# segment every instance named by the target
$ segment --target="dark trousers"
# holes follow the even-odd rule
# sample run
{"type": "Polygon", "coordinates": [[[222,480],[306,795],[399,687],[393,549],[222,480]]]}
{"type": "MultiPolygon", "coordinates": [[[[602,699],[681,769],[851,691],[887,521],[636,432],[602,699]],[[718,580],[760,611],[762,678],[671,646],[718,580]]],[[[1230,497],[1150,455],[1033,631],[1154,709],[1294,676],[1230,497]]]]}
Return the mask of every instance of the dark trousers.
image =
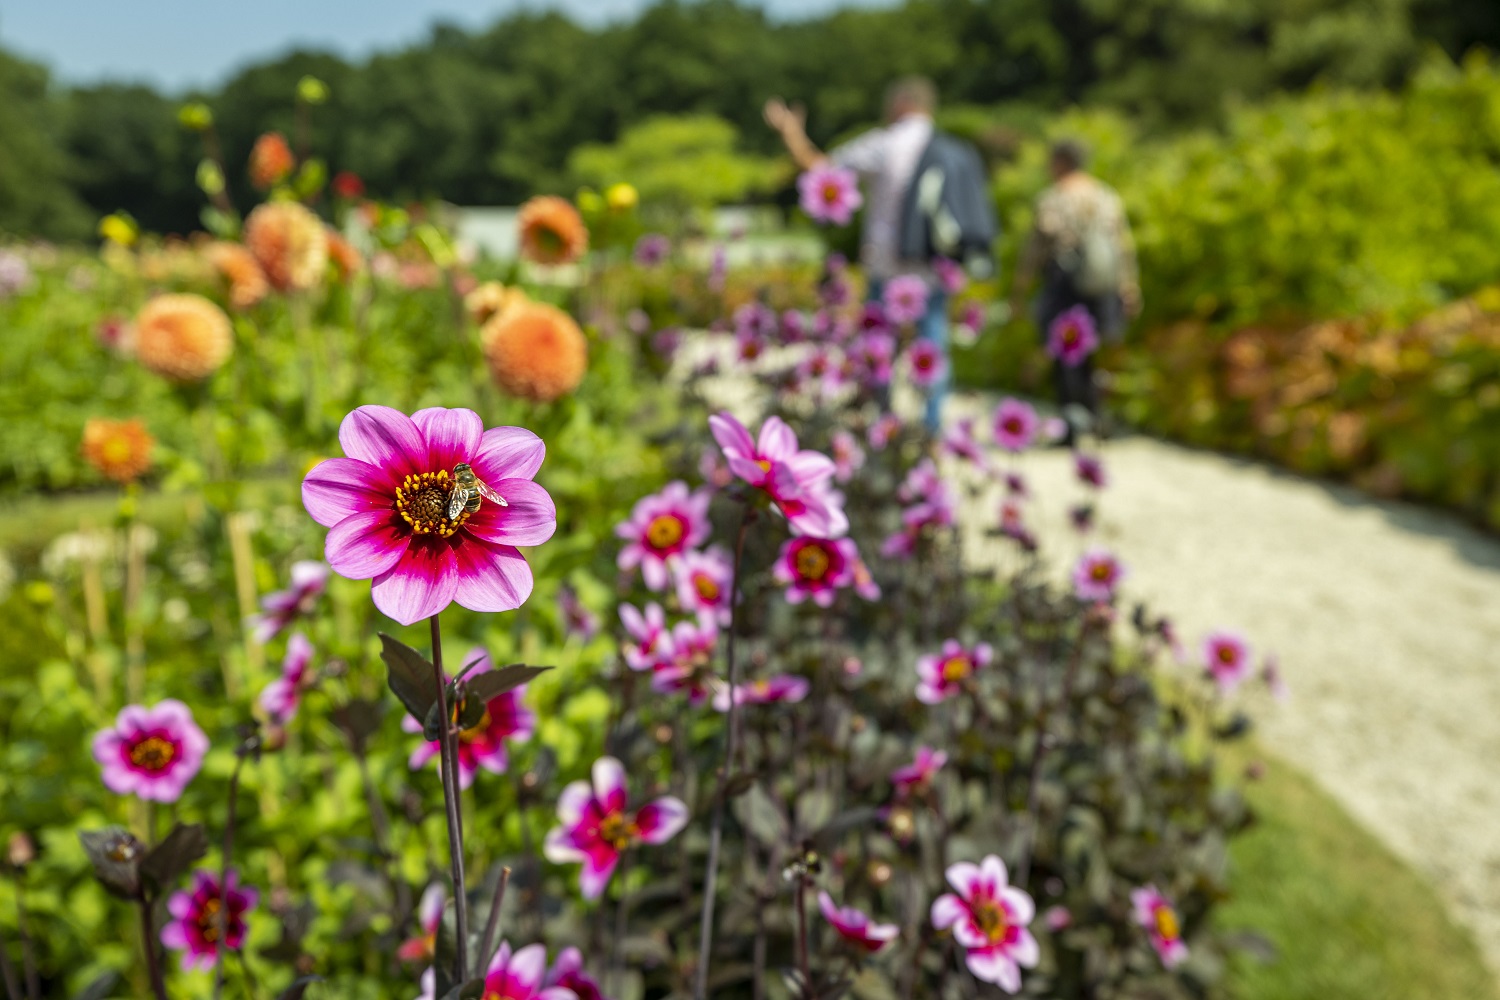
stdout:
{"type": "MultiPolygon", "coordinates": [[[[1115,341],[1123,330],[1123,310],[1117,296],[1089,297],[1081,295],[1073,288],[1070,275],[1054,263],[1049,263],[1043,272],[1041,288],[1035,304],[1035,318],[1044,344],[1052,323],[1064,311],[1079,305],[1084,306],[1093,318],[1101,340],[1115,341]]],[[[1067,366],[1058,361],[1053,361],[1053,382],[1059,405],[1065,409],[1071,404],[1081,406],[1095,418],[1099,416],[1099,391],[1094,379],[1093,356],[1074,366],[1067,366]]],[[[1069,438],[1070,443],[1074,431],[1070,425],[1069,438]]]]}

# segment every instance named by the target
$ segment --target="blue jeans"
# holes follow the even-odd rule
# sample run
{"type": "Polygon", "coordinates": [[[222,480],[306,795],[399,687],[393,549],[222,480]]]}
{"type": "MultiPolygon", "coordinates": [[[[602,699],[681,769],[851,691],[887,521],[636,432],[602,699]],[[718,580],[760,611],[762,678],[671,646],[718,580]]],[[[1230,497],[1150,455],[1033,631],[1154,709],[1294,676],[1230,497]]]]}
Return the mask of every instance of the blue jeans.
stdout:
{"type": "MultiPolygon", "coordinates": [[[[949,355],[949,331],[947,293],[940,287],[929,285],[926,311],[917,324],[917,335],[938,347],[945,364],[945,373],[927,390],[924,420],[927,430],[934,435],[940,433],[942,407],[952,385],[951,362],[949,355]]],[[[879,301],[882,295],[884,282],[876,278],[869,283],[868,301],[879,301]]]]}

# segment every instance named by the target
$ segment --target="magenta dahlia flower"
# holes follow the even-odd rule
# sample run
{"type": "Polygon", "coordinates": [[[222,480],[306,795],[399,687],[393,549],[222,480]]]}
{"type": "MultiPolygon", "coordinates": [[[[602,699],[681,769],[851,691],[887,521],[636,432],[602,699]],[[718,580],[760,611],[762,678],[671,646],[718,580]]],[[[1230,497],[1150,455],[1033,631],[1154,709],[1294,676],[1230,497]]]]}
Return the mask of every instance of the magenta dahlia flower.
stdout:
{"type": "Polygon", "coordinates": [[[913,763],[899,768],[892,772],[890,777],[898,798],[922,794],[930,785],[937,772],[946,764],[948,757],[947,753],[924,746],[919,746],[913,763]]]}
{"type": "Polygon", "coordinates": [[[967,650],[955,639],[945,641],[940,654],[925,654],[919,657],[916,666],[919,680],[916,690],[917,699],[926,704],[937,704],[959,692],[964,682],[979,670],[989,665],[993,658],[993,648],[986,642],[967,650]]]}
{"type": "Polygon", "coordinates": [[[546,834],[545,855],[554,864],[582,863],[580,886],[585,899],[597,899],[603,892],[623,851],[636,842],[662,844],[674,837],[686,824],[689,817],[687,806],[676,797],[666,796],[648,803],[632,814],[627,813],[627,788],[624,766],[616,759],[608,756],[597,759],[591,769],[591,781],[574,781],[563,789],[556,808],[561,825],[546,834]]]}
{"type": "Polygon", "coordinates": [[[906,355],[910,377],[914,385],[923,390],[929,389],[940,381],[947,371],[947,361],[941,348],[929,340],[919,338],[911,346],[906,355]]]}
{"type": "Polygon", "coordinates": [[[1039,421],[1035,410],[1028,404],[1013,398],[1006,398],[1001,401],[994,414],[993,429],[995,443],[1000,447],[1013,453],[1022,451],[1031,445],[1037,434],[1039,421]]]}
{"type": "Polygon", "coordinates": [[[687,484],[679,480],[667,484],[660,492],[641,498],[635,505],[629,518],[616,526],[616,535],[627,542],[617,557],[620,570],[629,570],[639,566],[647,587],[657,591],[666,589],[670,581],[671,563],[688,550],[695,548],[710,536],[711,526],[707,516],[711,495],[703,490],[690,492],[687,484]]]}
{"type": "Polygon", "coordinates": [[[290,588],[266,594],[261,601],[262,613],[254,619],[254,628],[257,641],[266,644],[299,617],[310,614],[324,591],[331,571],[327,564],[320,561],[304,560],[293,563],[290,573],[290,588]]]}
{"type": "Polygon", "coordinates": [[[939,256],[932,259],[931,266],[934,274],[940,286],[950,296],[957,295],[963,291],[968,281],[968,276],[963,266],[956,261],[946,257],[939,256]]]}
{"type": "Polygon", "coordinates": [[[707,700],[711,692],[712,672],[711,668],[718,641],[718,629],[713,619],[697,619],[678,622],[673,626],[670,639],[670,657],[654,667],[652,677],[652,689],[660,693],[686,694],[691,705],[698,706],[707,700]]]}
{"type": "Polygon", "coordinates": [[[842,939],[865,953],[874,954],[882,950],[899,935],[899,927],[895,924],[873,923],[866,914],[853,907],[838,908],[827,891],[820,891],[818,899],[821,913],[842,939]]]}
{"type": "Polygon", "coordinates": [[[584,971],[582,955],[577,947],[567,947],[559,953],[545,979],[545,986],[558,987],[571,991],[580,1000],[606,1000],[598,982],[584,971]]]}
{"type": "Polygon", "coordinates": [[[439,613],[453,601],[470,610],[486,612],[513,610],[525,602],[533,588],[532,572],[516,546],[534,546],[549,540],[556,528],[556,511],[549,493],[532,481],[544,457],[545,445],[534,433],[518,427],[484,428],[479,416],[471,410],[430,408],[409,416],[388,407],[365,405],[345,416],[338,437],[347,457],[325,460],[312,469],[301,486],[304,505],[315,521],[330,528],[324,552],[334,571],[350,579],[373,579],[372,598],[379,611],[406,626],[439,613]],[[507,505],[482,500],[476,510],[465,507],[449,518],[455,486],[453,467],[465,462],[507,505]]]}
{"type": "Polygon", "coordinates": [[[1235,632],[1219,631],[1208,636],[1205,640],[1203,650],[1207,671],[1225,696],[1231,693],[1252,673],[1251,653],[1247,642],[1235,632]]]}
{"type": "Polygon", "coordinates": [[[801,209],[815,222],[846,226],[863,202],[854,171],[824,163],[802,173],[797,181],[801,209]]]}
{"type": "MultiPolygon", "coordinates": [[[[526,685],[497,694],[487,702],[481,718],[471,727],[460,732],[457,737],[458,769],[461,788],[469,788],[476,773],[481,769],[498,774],[505,772],[508,765],[507,742],[526,742],[534,732],[537,718],[522,702],[526,685]]],[[[424,741],[410,754],[409,765],[413,771],[419,769],[440,754],[439,741],[424,741]]],[[[476,646],[464,660],[465,664],[475,664],[466,676],[472,677],[491,671],[493,664],[487,652],[476,646]]],[[[423,723],[408,714],[402,718],[402,730],[411,733],[422,733],[423,723]]]]}
{"type": "Polygon", "coordinates": [[[142,799],[167,803],[175,802],[199,770],[209,746],[209,740],[196,724],[188,707],[179,700],[166,699],[149,708],[130,704],[119,711],[114,727],[100,731],[93,739],[92,752],[102,768],[102,781],[115,794],[133,794],[142,799]]]}
{"type": "Polygon", "coordinates": [[[577,1000],[574,991],[559,985],[549,986],[545,984],[547,966],[545,946],[536,943],[513,951],[507,941],[502,940],[497,951],[484,973],[484,983],[480,996],[488,1000],[577,1000]]]}
{"type": "Polygon", "coordinates": [[[257,889],[238,885],[238,873],[230,867],[222,891],[217,873],[199,869],[194,873],[191,890],[174,892],[168,899],[168,910],[173,919],[161,928],[160,939],[167,948],[182,951],[182,967],[187,970],[213,968],[221,942],[220,925],[221,913],[227,913],[222,942],[231,951],[238,951],[243,945],[247,931],[246,913],[257,905],[258,897],[257,889]]]}
{"type": "Polygon", "coordinates": [[[682,555],[675,565],[676,591],[679,602],[684,610],[727,627],[731,621],[731,590],[733,582],[733,564],[727,552],[716,546],[702,552],[689,552],[682,555]]]}
{"type": "Polygon", "coordinates": [[[1103,489],[1107,484],[1107,476],[1102,462],[1097,456],[1081,452],[1075,454],[1075,473],[1078,479],[1085,484],[1097,489],[1103,489]]]}
{"type": "Polygon", "coordinates": [[[1079,305],[1060,313],[1049,326],[1047,350],[1050,356],[1069,367],[1077,366],[1098,348],[1099,342],[1094,319],[1086,307],[1079,305]]]}
{"type": "Polygon", "coordinates": [[[636,671],[651,670],[671,661],[673,654],[671,635],[666,626],[664,612],[659,604],[653,602],[646,605],[644,613],[631,604],[621,603],[619,610],[619,616],[628,636],[629,641],[623,644],[623,654],[628,666],[636,671]]]}
{"type": "Polygon", "coordinates": [[[288,641],[280,676],[268,683],[259,696],[259,705],[273,724],[285,725],[295,714],[300,704],[302,694],[311,681],[307,674],[313,652],[311,644],[304,634],[300,632],[293,634],[288,641]]]}
{"type": "Polygon", "coordinates": [[[1007,992],[1017,993],[1021,985],[1020,968],[1034,968],[1039,960],[1039,946],[1028,928],[1035,914],[1034,902],[1027,892],[1009,885],[1005,863],[997,855],[988,855],[979,865],[962,861],[947,868],[947,880],[955,892],[942,895],[931,905],[931,921],[938,930],[951,929],[955,941],[966,950],[966,965],[978,979],[998,985],[1007,992]]]}
{"type": "Polygon", "coordinates": [[[402,961],[414,963],[429,963],[434,959],[437,934],[446,902],[446,892],[442,883],[434,882],[425,889],[419,901],[417,912],[419,934],[404,941],[398,946],[397,957],[402,961]]]}
{"type": "Polygon", "coordinates": [[[787,519],[793,530],[804,535],[828,538],[838,538],[848,530],[848,522],[840,496],[830,488],[829,482],[835,470],[833,461],[819,452],[799,449],[796,435],[779,417],[766,418],[757,438],[752,438],[747,428],[726,411],[710,417],[710,427],[733,472],[751,486],[765,491],[787,519]]]}
{"type": "Polygon", "coordinates": [[[1073,572],[1074,594],[1082,601],[1108,601],[1113,599],[1117,588],[1126,575],[1125,567],[1113,554],[1097,548],[1082,555],[1073,572]]]}
{"type": "Polygon", "coordinates": [[[890,381],[897,347],[895,338],[886,332],[870,331],[859,335],[850,346],[850,357],[854,365],[854,375],[865,388],[873,389],[888,385],[890,381]]]}
{"type": "Polygon", "coordinates": [[[849,586],[853,581],[853,566],[859,559],[856,546],[850,538],[830,540],[807,537],[794,537],[783,544],[774,567],[775,579],[786,587],[785,597],[789,604],[798,604],[810,597],[820,608],[832,606],[838,589],[849,586]]]}
{"type": "Polygon", "coordinates": [[[1147,930],[1152,944],[1164,966],[1170,970],[1188,957],[1188,948],[1181,936],[1180,920],[1169,900],[1153,885],[1147,885],[1131,891],[1132,906],[1136,921],[1147,930]]]}
{"type": "Polygon", "coordinates": [[[810,689],[810,684],[804,677],[786,674],[769,678],[735,685],[732,699],[729,685],[722,685],[713,696],[713,709],[722,713],[730,711],[731,703],[741,705],[758,705],[780,703],[796,703],[804,700],[810,689]]]}
{"type": "Polygon", "coordinates": [[[882,290],[881,297],[885,317],[890,323],[898,326],[914,323],[922,317],[927,308],[928,288],[926,281],[918,275],[905,274],[893,277],[886,282],[882,290]]]}

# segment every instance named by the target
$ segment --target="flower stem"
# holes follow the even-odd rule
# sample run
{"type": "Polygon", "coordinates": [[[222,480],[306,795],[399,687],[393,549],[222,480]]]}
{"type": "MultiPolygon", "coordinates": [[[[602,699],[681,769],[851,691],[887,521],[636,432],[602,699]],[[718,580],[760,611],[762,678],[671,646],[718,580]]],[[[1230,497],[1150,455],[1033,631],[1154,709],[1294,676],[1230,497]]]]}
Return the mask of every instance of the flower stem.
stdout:
{"type": "Polygon", "coordinates": [[[807,876],[799,876],[796,888],[796,909],[798,925],[797,955],[802,978],[804,995],[812,995],[813,987],[810,970],[808,928],[807,923],[806,898],[807,876]]]}
{"type": "Polygon", "coordinates": [[[152,901],[142,894],[137,901],[140,912],[142,939],[148,974],[155,1000],[168,1000],[159,956],[156,950],[152,911],[152,901]]]}
{"type": "MultiPolygon", "coordinates": [[[[1039,812],[1039,791],[1042,774],[1042,767],[1049,745],[1046,731],[1053,703],[1048,701],[1044,696],[1040,705],[1036,735],[1028,786],[1026,812],[1028,826],[1024,852],[1016,870],[1014,885],[1024,889],[1029,877],[1041,823],[1039,812]]],[[[1071,695],[1089,625],[1086,620],[1081,624],[1080,633],[1065,671],[1061,693],[1056,705],[1065,711],[1071,695]]]]}
{"type": "Polygon", "coordinates": [[[229,946],[227,940],[230,912],[228,884],[228,875],[232,853],[234,829],[236,820],[236,805],[242,768],[247,754],[255,749],[259,738],[253,735],[246,738],[236,750],[236,761],[229,785],[226,820],[219,883],[220,906],[217,915],[217,938],[216,942],[213,999],[217,1000],[221,997],[224,981],[224,955],[229,946]]]}
{"type": "Polygon", "coordinates": [[[736,539],[731,584],[731,618],[726,647],[726,674],[730,692],[725,761],[716,793],[705,872],[698,961],[695,973],[694,1000],[706,1000],[709,957],[712,942],[716,884],[727,788],[736,757],[739,699],[736,695],[737,674],[735,652],[735,640],[739,616],[738,599],[743,549],[749,527],[755,515],[755,508],[747,503],[744,509],[736,539]]]}
{"type": "Polygon", "coordinates": [[[447,702],[446,677],[443,671],[439,616],[435,614],[430,619],[433,669],[436,682],[439,713],[443,723],[439,738],[440,764],[447,820],[455,909],[456,933],[455,982],[463,983],[467,978],[468,915],[457,770],[452,730],[452,716],[447,702]]]}
{"type": "Polygon", "coordinates": [[[501,871],[486,923],[478,955],[479,963],[476,970],[482,972],[487,969],[493,955],[495,944],[495,937],[499,930],[501,910],[511,875],[511,867],[503,866],[501,871]]]}

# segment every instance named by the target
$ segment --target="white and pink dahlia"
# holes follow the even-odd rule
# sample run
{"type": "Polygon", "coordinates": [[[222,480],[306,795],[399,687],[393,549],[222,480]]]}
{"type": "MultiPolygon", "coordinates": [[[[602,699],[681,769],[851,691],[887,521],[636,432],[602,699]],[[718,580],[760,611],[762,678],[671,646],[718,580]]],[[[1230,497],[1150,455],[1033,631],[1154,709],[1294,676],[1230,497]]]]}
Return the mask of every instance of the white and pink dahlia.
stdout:
{"type": "Polygon", "coordinates": [[[646,585],[653,590],[665,590],[670,582],[672,564],[686,552],[695,548],[708,538],[711,528],[708,516],[710,493],[704,490],[692,491],[680,479],[667,484],[660,492],[641,498],[635,505],[629,518],[616,526],[616,535],[627,542],[617,557],[619,569],[629,570],[639,566],[646,585]]]}
{"type": "Polygon", "coordinates": [[[944,894],[932,903],[930,915],[934,928],[951,931],[955,941],[965,949],[967,967],[980,980],[995,984],[1007,992],[1017,993],[1021,986],[1021,968],[1034,968],[1039,961],[1039,947],[1028,927],[1035,914],[1034,902],[1027,892],[1009,885],[1005,863],[997,855],[989,855],[979,864],[960,862],[947,868],[947,879],[954,892],[944,894]]]}

